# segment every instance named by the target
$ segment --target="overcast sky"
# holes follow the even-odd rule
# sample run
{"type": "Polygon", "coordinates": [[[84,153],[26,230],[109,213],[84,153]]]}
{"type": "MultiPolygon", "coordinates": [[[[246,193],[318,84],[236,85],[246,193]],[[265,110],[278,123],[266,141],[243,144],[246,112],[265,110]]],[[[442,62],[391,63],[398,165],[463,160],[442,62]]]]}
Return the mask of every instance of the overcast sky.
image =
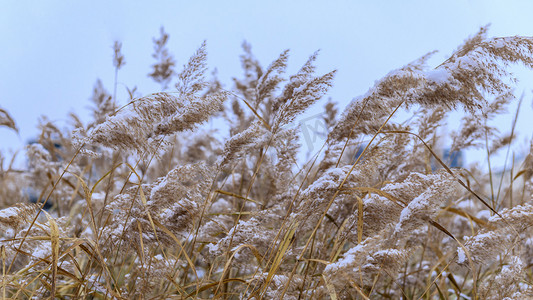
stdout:
{"type": "MultiPolygon", "coordinates": [[[[160,86],[152,82],[147,76],[154,61],[151,55],[153,51],[152,37],[159,35],[159,29],[162,25],[170,35],[169,48],[180,67],[204,40],[208,40],[209,68],[218,68],[220,80],[231,89],[231,77],[242,75],[239,59],[242,41],[247,40],[257,58],[266,66],[285,49],[290,48],[289,74],[297,70],[315,50],[321,49],[318,61],[318,73],[324,73],[334,69],[338,70],[335,85],[329,95],[343,107],[354,97],[366,92],[374,82],[391,70],[399,67],[433,50],[440,51],[430,62],[436,67],[467,37],[475,33],[481,26],[491,23],[489,36],[533,35],[533,1],[326,1],[101,1],[14,1],[0,0],[0,107],[9,111],[20,129],[20,136],[5,128],[0,128],[0,150],[10,153],[22,148],[29,139],[36,136],[38,118],[43,114],[61,127],[65,124],[69,112],[76,112],[87,121],[89,101],[95,80],[100,77],[108,90],[112,91],[114,76],[111,46],[115,40],[122,41],[126,64],[119,74],[118,99],[124,105],[127,97],[124,86],[132,87],[136,85],[142,94],[158,91],[160,86]]],[[[520,74],[522,83],[517,90],[518,95],[525,91],[526,98],[519,121],[522,139],[531,138],[533,123],[531,116],[531,95],[533,71],[520,74]]],[[[502,131],[509,131],[510,118],[501,121],[502,131]]]]}

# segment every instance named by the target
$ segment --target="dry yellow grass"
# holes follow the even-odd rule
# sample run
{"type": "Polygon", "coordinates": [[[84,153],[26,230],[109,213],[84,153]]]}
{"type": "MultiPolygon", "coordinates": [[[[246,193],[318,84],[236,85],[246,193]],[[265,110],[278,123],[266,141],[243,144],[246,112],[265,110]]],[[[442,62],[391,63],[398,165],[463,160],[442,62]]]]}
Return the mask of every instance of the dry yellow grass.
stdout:
{"type": "MultiPolygon", "coordinates": [[[[335,71],[316,76],[314,63],[319,54],[315,52],[296,74],[284,76],[290,54],[286,50],[266,68],[262,68],[245,42],[242,63],[245,76],[235,80],[233,90],[223,90],[217,79],[205,80],[207,52],[204,42],[179,73],[166,45],[169,35],[161,28],[161,37],[154,40],[155,62],[149,76],[162,85],[163,91],[136,98],[134,88],[126,105],[117,107],[116,86],[112,96],[98,80],[93,93],[93,120],[86,125],[73,115],[73,127],[63,131],[44,119],[38,143],[27,146],[28,168],[19,171],[0,163],[0,255],[2,263],[1,299],[57,298],[62,299],[533,299],[532,273],[533,258],[533,143],[522,165],[507,166],[508,173],[484,172],[474,166],[451,169],[437,145],[445,116],[456,108],[468,111],[460,131],[453,133],[451,150],[464,151],[473,147],[485,147],[489,154],[513,147],[513,134],[500,136],[488,123],[514,99],[508,65],[520,63],[533,68],[533,37],[488,38],[484,27],[435,68],[425,66],[431,53],[397,70],[391,71],[364,95],[355,98],[340,116],[333,102],[327,102],[322,119],[329,132],[321,151],[300,166],[298,127],[288,126],[310,106],[318,102],[333,84],[335,71]],[[211,119],[228,124],[229,134],[225,140],[202,125],[211,119]],[[399,123],[394,116],[402,109],[414,115],[409,123],[399,123]],[[493,181],[502,179],[496,193],[493,181]],[[172,81],[175,88],[166,91],[172,81]]],[[[114,46],[115,82],[125,61],[118,42],[114,46]]],[[[0,126],[18,129],[7,111],[0,108],[0,126]]]]}

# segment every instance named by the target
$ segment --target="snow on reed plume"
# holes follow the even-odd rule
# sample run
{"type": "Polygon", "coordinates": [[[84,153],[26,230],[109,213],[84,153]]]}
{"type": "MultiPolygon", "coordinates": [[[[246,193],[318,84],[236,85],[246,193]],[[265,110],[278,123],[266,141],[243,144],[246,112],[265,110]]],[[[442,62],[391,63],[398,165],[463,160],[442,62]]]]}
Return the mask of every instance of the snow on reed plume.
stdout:
{"type": "MultiPolygon", "coordinates": [[[[325,113],[317,118],[328,131],[323,149],[302,162],[306,149],[298,135],[309,128],[293,126],[296,118],[323,99],[334,82],[335,71],[316,75],[316,51],[295,74],[285,75],[291,53],[286,49],[264,69],[245,41],[241,58],[243,76],[233,78],[234,87],[224,88],[216,76],[205,80],[207,54],[204,42],[179,72],[175,71],[176,60],[166,45],[170,35],[160,28],[160,37],[153,40],[155,61],[148,74],[164,91],[141,96],[136,88],[128,88],[129,99],[116,99],[116,82],[126,62],[119,42],[114,43],[115,89],[108,93],[103,82],[97,79],[91,99],[92,120],[86,123],[71,113],[71,128],[59,128],[45,117],[38,122],[41,133],[35,144],[27,146],[27,167],[17,170],[0,154],[0,255],[2,263],[0,294],[12,298],[130,299],[134,298],[205,299],[416,299],[420,298],[517,299],[532,298],[531,271],[533,252],[533,140],[529,149],[516,149],[515,129],[501,135],[491,121],[515,101],[510,64],[520,64],[533,68],[533,37],[488,38],[485,26],[438,66],[427,67],[432,52],[382,77],[367,93],[352,100],[339,116],[335,102],[329,100],[324,106],[325,113]],[[450,139],[452,156],[471,148],[486,148],[488,155],[500,151],[522,151],[525,158],[500,173],[473,165],[449,168],[440,141],[450,139]],[[446,137],[442,128],[449,113],[459,108],[465,112],[460,129],[446,137]],[[413,114],[413,119],[400,123],[395,117],[398,110],[413,114]],[[215,126],[202,126],[209,121],[215,126]]],[[[0,126],[18,131],[15,121],[4,108],[0,110],[0,126]]]]}

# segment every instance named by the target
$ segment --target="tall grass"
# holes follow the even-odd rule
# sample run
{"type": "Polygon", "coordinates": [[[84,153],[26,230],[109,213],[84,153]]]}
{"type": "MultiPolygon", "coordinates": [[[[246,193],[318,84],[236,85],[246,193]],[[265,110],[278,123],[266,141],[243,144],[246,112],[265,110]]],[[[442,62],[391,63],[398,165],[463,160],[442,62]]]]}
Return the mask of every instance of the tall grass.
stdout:
{"type": "MultiPolygon", "coordinates": [[[[60,129],[44,118],[38,142],[27,146],[27,167],[21,170],[0,163],[0,253],[2,264],[0,294],[3,299],[53,298],[70,299],[404,299],[522,299],[533,296],[531,267],[533,260],[533,143],[521,165],[506,166],[509,171],[499,174],[476,167],[450,168],[439,147],[446,115],[459,108],[467,111],[460,130],[451,134],[451,153],[477,147],[486,148],[488,155],[512,149],[514,134],[501,136],[488,124],[514,100],[509,64],[520,64],[533,68],[533,37],[487,38],[485,28],[466,40],[448,59],[432,69],[425,64],[432,53],[387,74],[365,94],[353,100],[340,116],[334,103],[328,102],[319,118],[329,131],[322,149],[302,166],[298,127],[291,126],[296,118],[326,95],[334,80],[335,71],[315,75],[315,52],[296,74],[285,76],[290,51],[284,51],[265,69],[253,56],[250,45],[244,43],[241,60],[244,73],[231,90],[223,89],[217,79],[206,80],[206,43],[202,44],[180,71],[166,44],[169,35],[161,28],[161,37],[154,40],[155,61],[149,76],[162,86],[163,91],[139,97],[133,88],[127,104],[119,107],[115,85],[111,95],[98,80],[93,91],[93,119],[86,124],[72,114],[72,128],[60,129]],[[224,139],[203,124],[212,119],[215,125],[225,122],[230,134],[224,139]],[[394,118],[399,111],[407,111],[413,116],[407,124],[394,118]]],[[[115,82],[125,61],[119,43],[114,43],[115,82]]],[[[17,128],[8,112],[0,109],[0,125],[17,128]]]]}

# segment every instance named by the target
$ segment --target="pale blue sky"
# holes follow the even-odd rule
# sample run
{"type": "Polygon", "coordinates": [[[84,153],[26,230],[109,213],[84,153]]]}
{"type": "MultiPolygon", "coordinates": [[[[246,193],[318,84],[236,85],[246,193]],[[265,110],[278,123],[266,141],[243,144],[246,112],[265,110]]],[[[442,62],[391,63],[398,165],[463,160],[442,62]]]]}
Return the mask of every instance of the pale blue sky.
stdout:
{"type": "MultiPolygon", "coordinates": [[[[257,57],[265,67],[285,49],[291,49],[289,73],[298,69],[315,50],[322,49],[318,61],[318,72],[322,73],[338,68],[335,84],[330,95],[342,108],[354,97],[367,91],[375,81],[391,70],[401,66],[433,50],[440,50],[431,62],[436,65],[454,50],[465,38],[474,33],[483,25],[492,23],[489,36],[525,35],[533,36],[533,1],[312,1],[54,1],[14,1],[0,0],[0,106],[10,112],[20,129],[20,136],[5,128],[0,128],[0,149],[8,153],[22,148],[27,141],[38,133],[36,127],[39,116],[46,115],[60,127],[64,126],[68,113],[72,111],[87,119],[90,94],[96,79],[100,77],[109,91],[113,87],[112,45],[114,40],[122,41],[126,64],[119,74],[119,82],[130,87],[137,85],[142,94],[158,91],[159,87],[146,76],[152,63],[152,37],[158,36],[162,24],[170,35],[169,47],[180,67],[203,41],[207,40],[210,68],[218,68],[220,80],[228,87],[232,87],[231,77],[241,75],[239,58],[242,40],[250,42],[257,57]]],[[[518,95],[525,89],[526,97],[519,125],[523,138],[531,137],[533,123],[531,116],[532,71],[524,73],[518,95]]],[[[127,95],[124,88],[119,85],[118,96],[124,105],[127,95]]],[[[504,132],[510,125],[510,118],[501,121],[504,132]]]]}

